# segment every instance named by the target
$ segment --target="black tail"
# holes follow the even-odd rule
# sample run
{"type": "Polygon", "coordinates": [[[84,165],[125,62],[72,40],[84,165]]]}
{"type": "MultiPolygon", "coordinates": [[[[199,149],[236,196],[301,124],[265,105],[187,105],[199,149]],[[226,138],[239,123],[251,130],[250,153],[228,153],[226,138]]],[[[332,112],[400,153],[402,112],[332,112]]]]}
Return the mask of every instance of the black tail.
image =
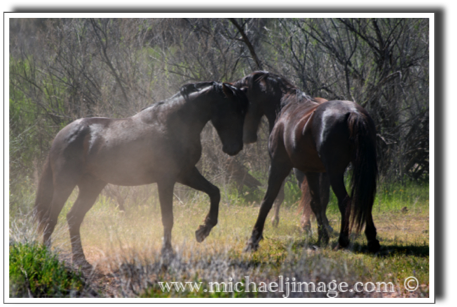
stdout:
{"type": "Polygon", "coordinates": [[[49,161],[49,157],[47,157],[43,169],[41,176],[39,180],[35,203],[34,208],[34,216],[35,220],[38,224],[38,230],[40,234],[42,234],[46,225],[49,214],[51,204],[54,190],[52,169],[49,161]]]}
{"type": "Polygon", "coordinates": [[[351,139],[353,142],[353,155],[352,160],[353,172],[351,182],[351,209],[352,213],[351,230],[355,225],[357,233],[361,230],[365,223],[367,215],[371,213],[376,192],[376,185],[378,170],[376,156],[376,137],[375,126],[372,120],[368,114],[358,113],[351,113],[348,118],[348,124],[351,135],[351,139]]]}

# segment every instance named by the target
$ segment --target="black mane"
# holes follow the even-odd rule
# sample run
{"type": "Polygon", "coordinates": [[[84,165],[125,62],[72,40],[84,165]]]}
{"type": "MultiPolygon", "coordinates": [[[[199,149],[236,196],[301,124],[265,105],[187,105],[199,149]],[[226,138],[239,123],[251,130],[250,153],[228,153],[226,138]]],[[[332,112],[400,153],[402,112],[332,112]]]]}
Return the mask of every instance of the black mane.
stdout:
{"type": "MultiPolygon", "coordinates": [[[[163,104],[168,101],[172,100],[180,96],[184,98],[187,101],[190,95],[191,94],[199,91],[205,88],[212,86],[220,95],[225,96],[223,90],[222,83],[217,82],[213,81],[205,81],[203,82],[189,83],[181,86],[178,92],[168,99],[157,102],[142,109],[142,110],[163,104]]],[[[247,97],[240,89],[236,88],[232,92],[236,99],[237,104],[236,106],[237,112],[241,113],[246,114],[249,106],[249,102],[247,97]]],[[[225,85],[233,88],[235,86],[228,84],[225,85]]]]}
{"type": "Polygon", "coordinates": [[[204,81],[206,82],[189,83],[182,86],[181,87],[179,90],[179,94],[186,100],[188,99],[189,95],[202,89],[203,88],[211,86],[215,86],[213,85],[217,83],[213,81],[204,81]]]}
{"type": "Polygon", "coordinates": [[[158,102],[156,102],[148,106],[143,108],[141,111],[151,107],[163,104],[168,101],[172,100],[178,97],[178,96],[182,96],[186,101],[188,99],[189,95],[200,90],[205,87],[212,86],[217,82],[211,81],[207,81],[209,82],[205,82],[189,83],[182,86],[181,86],[178,92],[165,100],[162,100],[158,102]]]}

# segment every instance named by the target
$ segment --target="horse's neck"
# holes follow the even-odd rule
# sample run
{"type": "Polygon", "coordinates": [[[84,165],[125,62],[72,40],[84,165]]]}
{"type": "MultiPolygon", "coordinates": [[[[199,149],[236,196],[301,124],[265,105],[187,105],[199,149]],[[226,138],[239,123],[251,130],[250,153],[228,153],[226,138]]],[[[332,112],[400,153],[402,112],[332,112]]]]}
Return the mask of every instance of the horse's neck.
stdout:
{"type": "Polygon", "coordinates": [[[200,103],[197,99],[192,99],[190,98],[186,100],[182,97],[177,97],[164,102],[162,102],[147,108],[134,116],[142,117],[140,118],[145,122],[153,124],[159,122],[172,125],[179,123],[186,125],[201,126],[201,130],[211,118],[210,110],[210,106],[206,107],[200,103]]]}
{"type": "Polygon", "coordinates": [[[281,110],[280,100],[276,101],[272,101],[268,99],[267,99],[263,101],[262,107],[264,115],[266,116],[269,123],[269,131],[271,132],[276,121],[277,117],[279,117],[281,110]]]}
{"type": "Polygon", "coordinates": [[[185,125],[192,129],[191,133],[200,133],[204,127],[211,118],[211,109],[212,111],[210,100],[202,97],[197,98],[190,96],[187,100],[182,99],[179,103],[174,110],[173,114],[171,115],[172,121],[182,122],[185,125]]]}

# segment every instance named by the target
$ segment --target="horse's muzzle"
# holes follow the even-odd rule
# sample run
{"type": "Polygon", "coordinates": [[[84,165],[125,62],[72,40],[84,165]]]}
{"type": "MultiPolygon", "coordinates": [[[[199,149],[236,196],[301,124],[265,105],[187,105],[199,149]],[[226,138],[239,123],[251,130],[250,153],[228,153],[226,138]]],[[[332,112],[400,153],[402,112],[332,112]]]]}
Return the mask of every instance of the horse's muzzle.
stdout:
{"type": "Polygon", "coordinates": [[[224,145],[222,149],[224,153],[229,154],[227,155],[233,156],[239,153],[243,148],[243,144],[239,145],[224,145]]]}

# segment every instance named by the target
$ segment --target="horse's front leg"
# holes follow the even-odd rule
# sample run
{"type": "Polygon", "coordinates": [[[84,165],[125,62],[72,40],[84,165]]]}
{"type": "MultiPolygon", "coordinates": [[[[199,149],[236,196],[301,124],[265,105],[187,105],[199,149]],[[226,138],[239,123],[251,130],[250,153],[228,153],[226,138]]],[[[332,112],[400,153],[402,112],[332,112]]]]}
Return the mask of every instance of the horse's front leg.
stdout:
{"type": "Polygon", "coordinates": [[[199,226],[199,227],[196,231],[196,240],[201,243],[209,234],[212,228],[217,224],[218,220],[218,216],[220,197],[220,192],[218,188],[203,177],[196,167],[193,167],[192,170],[184,174],[179,178],[178,182],[200,191],[205,192],[210,198],[210,208],[209,212],[204,221],[204,224],[199,226]]]}
{"type": "Polygon", "coordinates": [[[285,182],[284,180],[283,182],[280,191],[279,191],[275,201],[274,204],[274,212],[273,216],[271,220],[273,227],[278,227],[279,221],[279,210],[281,205],[285,198],[284,186],[285,182]]]}
{"type": "Polygon", "coordinates": [[[244,250],[246,252],[251,251],[255,251],[258,249],[260,240],[263,239],[263,230],[266,218],[281,188],[283,182],[290,172],[292,168],[288,163],[277,163],[273,160],[270,167],[267,191],[261,204],[259,213],[258,218],[253,229],[251,237],[248,242],[244,250]]]}
{"type": "Polygon", "coordinates": [[[163,243],[162,250],[162,254],[167,254],[173,252],[171,242],[171,236],[173,224],[173,192],[175,181],[167,180],[169,181],[164,181],[158,182],[158,188],[160,205],[161,209],[162,221],[164,229],[163,243]]]}

